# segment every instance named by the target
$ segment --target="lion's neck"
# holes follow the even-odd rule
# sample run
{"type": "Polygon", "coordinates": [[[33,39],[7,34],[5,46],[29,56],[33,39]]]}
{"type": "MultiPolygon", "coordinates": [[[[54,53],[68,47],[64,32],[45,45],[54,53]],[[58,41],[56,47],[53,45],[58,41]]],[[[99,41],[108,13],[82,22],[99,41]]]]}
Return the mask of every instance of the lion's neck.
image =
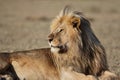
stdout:
{"type": "Polygon", "coordinates": [[[82,53],[79,51],[82,51],[78,49],[80,48],[75,48],[74,50],[73,48],[71,49],[66,53],[61,54],[57,53],[53,53],[52,55],[54,58],[54,62],[58,69],[60,70],[61,68],[73,70],[79,72],[81,71],[80,62],[79,58],[80,60],[80,55],[78,54],[82,53]]]}

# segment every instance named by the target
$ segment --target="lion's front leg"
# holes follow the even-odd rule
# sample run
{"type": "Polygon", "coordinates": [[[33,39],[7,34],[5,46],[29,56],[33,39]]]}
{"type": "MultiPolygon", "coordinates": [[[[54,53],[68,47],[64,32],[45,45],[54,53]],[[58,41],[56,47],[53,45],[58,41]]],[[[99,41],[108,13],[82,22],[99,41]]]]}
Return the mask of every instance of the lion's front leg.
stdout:
{"type": "Polygon", "coordinates": [[[115,74],[109,71],[104,71],[106,72],[103,72],[101,76],[100,75],[99,80],[120,80],[120,78],[117,78],[119,77],[115,74]]]}
{"type": "Polygon", "coordinates": [[[13,67],[10,62],[10,55],[13,53],[0,53],[0,80],[19,80],[16,74],[16,72],[15,72],[13,67]]]}

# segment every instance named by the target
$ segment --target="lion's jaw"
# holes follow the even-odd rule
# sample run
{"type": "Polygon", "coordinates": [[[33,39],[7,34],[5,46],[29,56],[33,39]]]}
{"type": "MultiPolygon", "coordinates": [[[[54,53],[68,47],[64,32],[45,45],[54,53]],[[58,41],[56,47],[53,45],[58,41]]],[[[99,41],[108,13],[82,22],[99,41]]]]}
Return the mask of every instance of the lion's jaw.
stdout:
{"type": "Polygon", "coordinates": [[[58,48],[57,48],[51,47],[51,52],[53,53],[57,53],[61,50],[58,48]]]}
{"type": "Polygon", "coordinates": [[[51,44],[51,52],[56,53],[63,53],[67,52],[67,49],[65,45],[56,46],[52,46],[51,44]]]}
{"type": "Polygon", "coordinates": [[[66,53],[68,49],[67,48],[67,41],[66,43],[61,45],[62,44],[57,44],[57,45],[51,42],[49,42],[49,44],[51,48],[51,52],[54,53],[66,53]]]}

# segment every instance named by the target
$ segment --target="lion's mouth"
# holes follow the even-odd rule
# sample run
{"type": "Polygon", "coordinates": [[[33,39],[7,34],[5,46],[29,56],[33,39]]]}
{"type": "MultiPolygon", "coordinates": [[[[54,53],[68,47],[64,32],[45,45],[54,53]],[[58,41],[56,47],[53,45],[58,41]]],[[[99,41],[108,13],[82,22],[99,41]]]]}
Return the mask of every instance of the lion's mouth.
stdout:
{"type": "Polygon", "coordinates": [[[65,45],[61,45],[55,46],[51,45],[51,49],[53,53],[55,51],[59,53],[63,53],[67,52],[67,46],[65,45]]]}
{"type": "Polygon", "coordinates": [[[56,48],[62,48],[62,45],[56,46],[51,45],[51,47],[56,48]]]}

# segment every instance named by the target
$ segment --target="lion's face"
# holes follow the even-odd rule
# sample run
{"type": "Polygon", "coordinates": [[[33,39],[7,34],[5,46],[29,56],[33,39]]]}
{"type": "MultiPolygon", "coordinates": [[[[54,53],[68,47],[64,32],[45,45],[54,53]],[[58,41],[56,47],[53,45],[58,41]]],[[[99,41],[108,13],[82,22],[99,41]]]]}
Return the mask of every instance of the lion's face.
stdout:
{"type": "Polygon", "coordinates": [[[80,24],[80,19],[77,15],[77,18],[76,16],[72,16],[72,14],[68,14],[70,15],[66,15],[61,17],[56,18],[53,22],[51,26],[51,32],[48,37],[49,38],[49,42],[51,49],[52,52],[55,53],[64,53],[68,51],[70,49],[71,49],[72,46],[75,46],[73,45],[76,41],[77,43],[77,41],[79,37],[78,38],[79,33],[78,29],[80,24]]]}

